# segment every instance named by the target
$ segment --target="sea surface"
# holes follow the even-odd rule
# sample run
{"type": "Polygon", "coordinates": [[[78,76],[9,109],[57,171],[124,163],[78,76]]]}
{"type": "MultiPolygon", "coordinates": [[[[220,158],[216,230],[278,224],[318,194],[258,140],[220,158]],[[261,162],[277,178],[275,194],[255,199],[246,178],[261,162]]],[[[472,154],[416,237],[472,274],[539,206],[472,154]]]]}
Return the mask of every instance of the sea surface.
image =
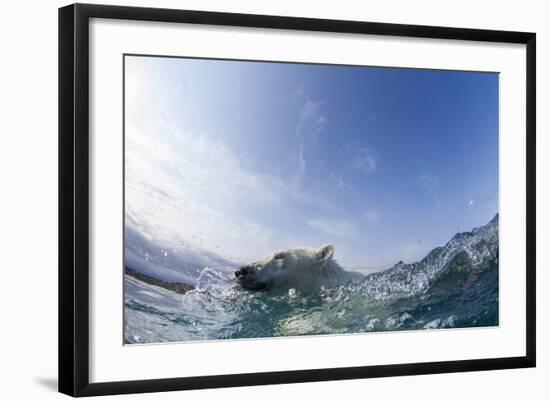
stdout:
{"type": "Polygon", "coordinates": [[[182,295],[141,281],[126,275],[125,280],[125,343],[149,343],[230,339],[326,334],[361,333],[396,330],[439,329],[498,325],[498,267],[494,266],[481,272],[452,272],[439,279],[427,292],[408,298],[394,300],[374,298],[368,280],[358,281],[332,289],[322,289],[316,294],[303,295],[291,289],[287,294],[280,296],[250,292],[236,286],[231,274],[223,273],[206,267],[195,284],[197,288],[182,295]]]}
{"type": "Polygon", "coordinates": [[[160,272],[159,266],[167,266],[156,279],[173,281],[173,277],[181,277],[194,289],[181,294],[126,274],[124,295],[125,311],[125,343],[156,343],[329,334],[362,333],[402,330],[427,330],[495,326],[499,325],[499,220],[497,214],[490,222],[469,232],[456,233],[445,245],[434,249],[420,261],[413,263],[400,262],[390,268],[333,288],[321,288],[318,292],[303,294],[293,289],[282,295],[249,291],[237,285],[234,278],[235,265],[209,254],[180,249],[171,265],[165,249],[155,250],[152,245],[127,247],[128,261],[138,264],[141,259],[151,263],[151,255],[156,253],[162,255],[154,264],[140,266],[140,273],[160,272]]]}

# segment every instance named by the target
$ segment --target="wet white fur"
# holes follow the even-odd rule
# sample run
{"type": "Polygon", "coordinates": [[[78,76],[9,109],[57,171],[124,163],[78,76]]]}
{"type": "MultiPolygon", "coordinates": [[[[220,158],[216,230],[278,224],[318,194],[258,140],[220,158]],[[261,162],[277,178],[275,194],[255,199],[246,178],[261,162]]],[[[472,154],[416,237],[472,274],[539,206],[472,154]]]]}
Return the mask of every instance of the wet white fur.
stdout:
{"type": "MultiPolygon", "coordinates": [[[[276,252],[261,260],[252,263],[248,265],[252,271],[247,278],[249,285],[260,284],[265,285],[267,290],[273,292],[289,291],[290,287],[302,292],[318,291],[322,287],[335,287],[361,278],[362,274],[345,271],[334,259],[334,249],[332,245],[324,245],[319,248],[302,248],[285,250],[276,252]]],[[[244,283],[245,288],[247,283],[244,283]]]]}

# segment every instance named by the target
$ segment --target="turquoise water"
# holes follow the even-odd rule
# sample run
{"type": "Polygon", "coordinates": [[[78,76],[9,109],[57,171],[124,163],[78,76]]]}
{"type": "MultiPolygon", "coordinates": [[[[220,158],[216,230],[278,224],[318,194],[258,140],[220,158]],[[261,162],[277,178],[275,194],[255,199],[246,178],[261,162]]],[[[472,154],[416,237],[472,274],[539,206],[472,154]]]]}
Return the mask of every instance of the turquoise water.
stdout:
{"type": "Polygon", "coordinates": [[[322,289],[317,293],[304,295],[291,289],[287,294],[276,296],[265,293],[252,293],[235,285],[233,274],[210,268],[204,268],[194,284],[197,288],[183,295],[144,283],[130,276],[125,276],[125,344],[231,339],[326,334],[362,333],[398,330],[441,329],[490,326],[498,326],[498,263],[492,262],[483,269],[457,268],[448,269],[431,281],[428,289],[409,297],[389,297],[380,292],[380,283],[368,278],[330,289],[322,289]]]}

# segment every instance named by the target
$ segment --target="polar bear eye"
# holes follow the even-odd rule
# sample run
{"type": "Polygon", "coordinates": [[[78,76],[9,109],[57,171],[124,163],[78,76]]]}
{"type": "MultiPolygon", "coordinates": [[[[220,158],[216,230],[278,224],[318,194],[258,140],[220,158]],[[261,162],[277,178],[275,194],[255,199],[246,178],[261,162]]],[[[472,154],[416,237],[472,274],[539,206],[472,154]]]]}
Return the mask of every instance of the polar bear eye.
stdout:
{"type": "Polygon", "coordinates": [[[274,259],[279,260],[284,258],[284,254],[282,253],[277,253],[276,255],[275,253],[274,259]]]}

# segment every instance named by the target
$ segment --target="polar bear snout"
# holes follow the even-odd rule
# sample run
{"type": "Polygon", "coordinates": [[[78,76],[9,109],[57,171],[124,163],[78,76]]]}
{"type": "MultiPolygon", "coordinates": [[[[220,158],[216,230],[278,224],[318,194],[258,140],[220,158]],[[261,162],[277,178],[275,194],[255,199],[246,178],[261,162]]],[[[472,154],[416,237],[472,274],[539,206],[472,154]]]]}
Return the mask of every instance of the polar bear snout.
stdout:
{"type": "Polygon", "coordinates": [[[250,264],[241,267],[235,271],[235,277],[238,279],[243,279],[250,276],[258,266],[257,264],[250,264]]]}
{"type": "Polygon", "coordinates": [[[246,289],[256,291],[265,290],[267,286],[263,279],[261,272],[261,266],[257,263],[253,263],[248,265],[243,266],[236,270],[234,274],[237,282],[240,286],[246,289]]]}
{"type": "Polygon", "coordinates": [[[241,279],[248,275],[250,270],[251,269],[247,266],[243,266],[236,270],[235,272],[235,276],[237,279],[241,279]]]}

